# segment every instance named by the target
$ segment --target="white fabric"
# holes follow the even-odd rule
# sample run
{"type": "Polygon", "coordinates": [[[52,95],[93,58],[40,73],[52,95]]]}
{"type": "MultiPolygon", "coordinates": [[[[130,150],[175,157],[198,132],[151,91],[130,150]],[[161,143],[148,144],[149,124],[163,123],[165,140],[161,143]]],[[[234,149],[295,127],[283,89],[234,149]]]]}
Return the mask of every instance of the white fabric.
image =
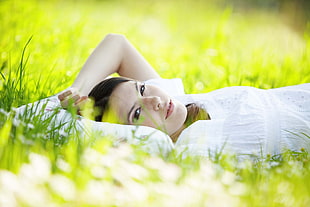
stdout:
{"type": "Polygon", "coordinates": [[[264,157],[268,154],[273,155],[279,154],[287,149],[295,151],[300,151],[302,147],[310,152],[310,84],[302,84],[300,85],[292,86],[274,89],[264,90],[251,87],[241,86],[230,87],[217,90],[204,94],[198,94],[179,96],[176,98],[185,104],[190,103],[197,103],[207,110],[211,117],[211,120],[203,120],[195,122],[182,132],[175,146],[178,151],[186,151],[184,154],[203,156],[213,155],[220,152],[233,153],[241,156],[244,155],[264,157]]]}

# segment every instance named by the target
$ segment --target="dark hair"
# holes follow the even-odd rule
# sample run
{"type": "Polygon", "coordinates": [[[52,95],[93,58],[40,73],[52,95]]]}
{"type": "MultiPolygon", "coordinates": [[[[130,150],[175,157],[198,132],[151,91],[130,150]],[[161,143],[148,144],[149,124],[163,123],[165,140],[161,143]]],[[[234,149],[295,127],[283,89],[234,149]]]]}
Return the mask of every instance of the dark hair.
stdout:
{"type": "Polygon", "coordinates": [[[186,127],[193,123],[194,122],[200,120],[209,120],[211,119],[209,115],[206,110],[201,107],[195,103],[191,103],[186,105],[187,111],[187,115],[185,123],[186,127]]]}
{"type": "Polygon", "coordinates": [[[175,133],[171,135],[170,136],[173,142],[176,142],[179,136],[183,130],[184,129],[196,121],[201,120],[210,120],[211,118],[210,116],[205,109],[204,109],[197,104],[195,103],[191,103],[186,105],[187,112],[187,116],[185,121],[182,127],[182,130],[179,130],[175,133]]]}
{"type": "Polygon", "coordinates": [[[94,106],[96,110],[98,110],[97,114],[95,116],[95,121],[102,121],[103,115],[103,113],[107,110],[109,102],[110,97],[115,88],[120,84],[126,82],[130,81],[131,79],[126,78],[122,77],[112,77],[114,78],[109,78],[104,80],[95,86],[88,95],[90,98],[94,100],[94,106]]]}

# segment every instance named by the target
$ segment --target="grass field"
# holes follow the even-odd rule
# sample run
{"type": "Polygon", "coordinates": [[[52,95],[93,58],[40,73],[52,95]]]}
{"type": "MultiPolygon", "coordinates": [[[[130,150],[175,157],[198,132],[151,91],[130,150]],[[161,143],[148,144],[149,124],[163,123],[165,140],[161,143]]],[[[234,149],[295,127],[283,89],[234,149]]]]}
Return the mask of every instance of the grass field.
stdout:
{"type": "Polygon", "coordinates": [[[104,137],[89,139],[79,135],[70,135],[49,129],[36,117],[24,117],[23,121],[16,123],[8,112],[13,112],[16,107],[50,96],[70,86],[88,56],[107,33],[122,33],[129,39],[164,78],[182,77],[186,93],[201,93],[228,86],[240,85],[253,86],[265,89],[310,82],[310,28],[305,25],[304,30],[296,30],[285,22],[285,16],[276,11],[259,8],[238,9],[232,6],[222,6],[202,1],[178,0],[164,1],[85,1],[79,0],[71,1],[51,0],[47,1],[29,0],[0,0],[0,7],[0,106],[0,206],[260,206],[310,206],[310,159],[307,152],[298,153],[288,152],[282,156],[270,157],[263,161],[256,162],[246,161],[238,164],[233,157],[223,155],[217,159],[204,159],[190,158],[182,160],[172,154],[166,158],[151,156],[134,146],[123,144],[116,148],[110,139],[104,137]]]}

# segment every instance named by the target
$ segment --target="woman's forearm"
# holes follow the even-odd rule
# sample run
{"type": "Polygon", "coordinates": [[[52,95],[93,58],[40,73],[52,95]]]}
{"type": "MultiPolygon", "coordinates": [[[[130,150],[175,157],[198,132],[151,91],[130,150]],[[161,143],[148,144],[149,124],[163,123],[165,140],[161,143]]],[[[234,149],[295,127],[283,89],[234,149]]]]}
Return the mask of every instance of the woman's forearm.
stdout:
{"type": "Polygon", "coordinates": [[[129,42],[123,35],[109,34],[104,39],[97,47],[89,57],[84,65],[81,70],[73,84],[72,87],[77,88],[82,96],[87,95],[94,86],[108,76],[114,73],[118,73],[120,75],[139,80],[145,80],[153,78],[159,78],[159,76],[156,72],[152,67],[143,57],[129,42]]]}

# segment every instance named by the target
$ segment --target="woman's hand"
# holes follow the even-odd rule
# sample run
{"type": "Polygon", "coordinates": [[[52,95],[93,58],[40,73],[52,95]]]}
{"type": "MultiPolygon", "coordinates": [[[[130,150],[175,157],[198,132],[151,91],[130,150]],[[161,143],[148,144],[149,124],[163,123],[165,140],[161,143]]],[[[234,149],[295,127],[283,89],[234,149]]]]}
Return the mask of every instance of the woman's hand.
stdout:
{"type": "Polygon", "coordinates": [[[78,114],[80,114],[81,110],[83,110],[86,103],[90,102],[90,99],[86,96],[81,96],[79,92],[75,88],[71,88],[67,90],[66,90],[58,95],[58,99],[60,100],[61,106],[65,109],[72,108],[76,109],[78,114]]]}

